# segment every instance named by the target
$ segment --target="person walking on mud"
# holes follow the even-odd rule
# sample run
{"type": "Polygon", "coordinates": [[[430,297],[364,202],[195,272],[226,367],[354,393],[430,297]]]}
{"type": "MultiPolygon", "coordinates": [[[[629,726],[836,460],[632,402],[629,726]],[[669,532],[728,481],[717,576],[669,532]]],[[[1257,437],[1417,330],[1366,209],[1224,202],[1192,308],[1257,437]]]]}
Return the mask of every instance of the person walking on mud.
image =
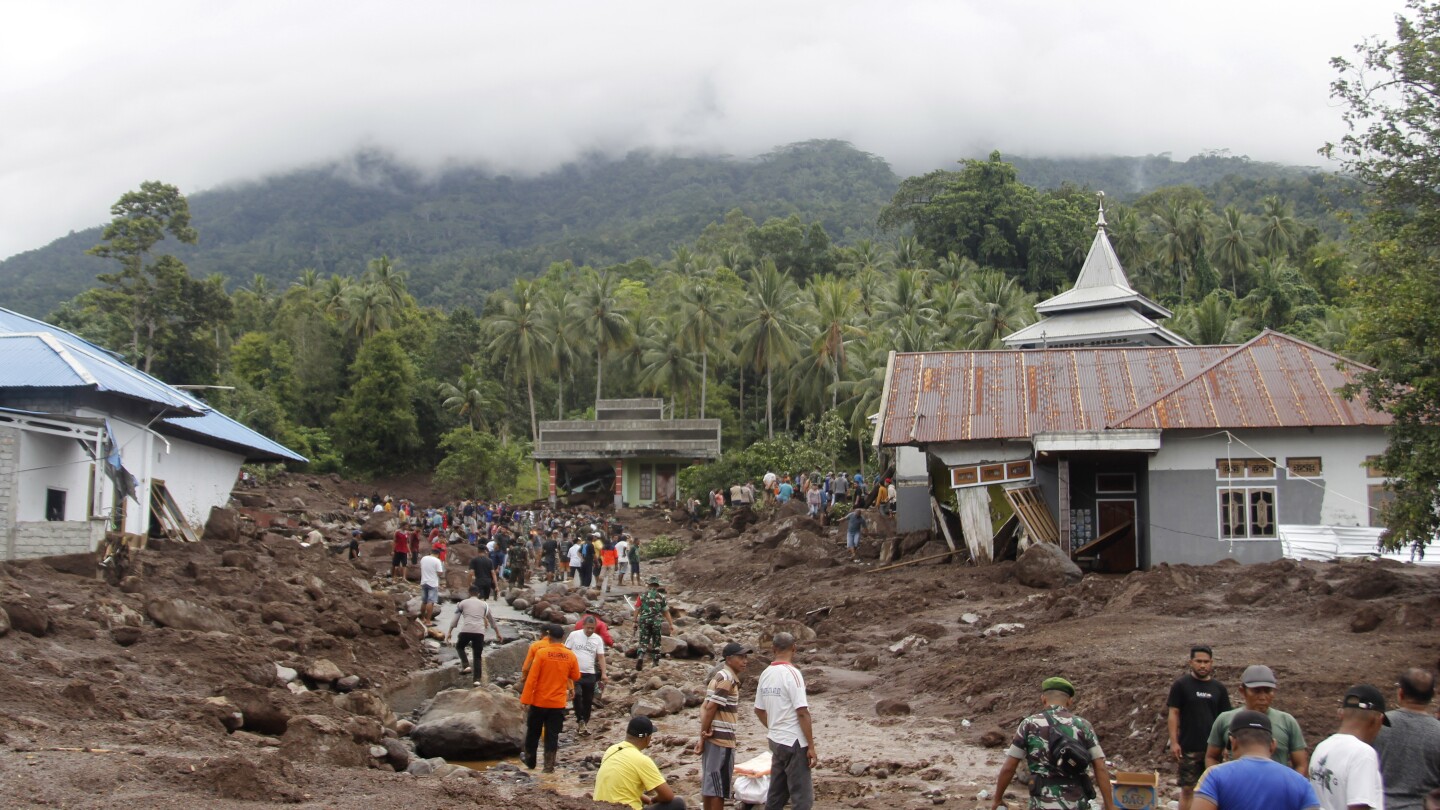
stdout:
{"type": "Polygon", "coordinates": [[[1213,678],[1213,653],[1210,647],[1198,644],[1190,649],[1189,670],[1172,684],[1167,701],[1167,717],[1170,753],[1178,762],[1178,784],[1181,790],[1178,810],[1190,810],[1195,786],[1205,769],[1205,755],[1210,730],[1219,714],[1232,708],[1225,686],[1213,678]]]}
{"type": "Polygon", "coordinates": [[[544,773],[554,772],[558,753],[559,737],[563,727],[567,703],[581,675],[576,655],[563,644],[565,631],[558,623],[546,626],[547,645],[532,649],[533,657],[526,675],[520,703],[529,707],[527,718],[527,728],[521,760],[530,769],[535,768],[537,751],[542,731],[545,739],[544,754],[544,773]]]}
{"type": "Polygon", "coordinates": [[[753,650],[738,643],[730,642],[722,650],[722,665],[715,669],[707,687],[707,693],[701,714],[701,733],[695,752],[701,756],[702,800],[703,810],[723,810],[725,800],[730,798],[732,788],[740,680],[753,650]]]}
{"type": "Polygon", "coordinates": [[[1115,810],[1103,751],[1090,724],[1070,711],[1075,692],[1073,685],[1065,678],[1051,677],[1041,684],[1042,711],[1025,718],[1018,727],[998,776],[991,809],[996,810],[1004,806],[1004,796],[1021,762],[1025,761],[1031,775],[1029,810],[1091,810],[1098,805],[1107,810],[1115,810]],[[1094,769],[1095,779],[1091,782],[1088,771],[1094,769]],[[1054,755],[1057,748],[1063,755],[1058,758],[1054,755]]]}
{"type": "Polygon", "coordinates": [[[661,590],[659,577],[651,576],[648,582],[648,590],[637,599],[637,671],[643,670],[644,660],[648,653],[652,659],[652,666],[658,666],[662,651],[661,642],[662,628],[665,635],[673,632],[673,623],[666,598],[661,590]]]}
{"type": "Polygon", "coordinates": [[[772,758],[770,781],[765,810],[780,810],[788,804],[796,810],[811,810],[814,801],[812,771],[819,763],[808,704],[808,697],[803,676],[793,663],[796,642],[792,633],[778,632],[772,639],[773,660],[758,681],[754,709],[756,717],[767,730],[767,742],[772,758]]]}
{"type": "Polygon", "coordinates": [[[573,652],[578,660],[581,675],[574,692],[573,707],[577,723],[577,735],[588,736],[588,723],[591,717],[597,691],[605,682],[605,642],[597,632],[597,618],[593,615],[585,615],[582,620],[581,628],[571,632],[565,642],[565,646],[573,652]]]}
{"type": "Polygon", "coordinates": [[[484,630],[487,624],[494,632],[496,643],[503,643],[503,637],[488,604],[481,598],[481,587],[476,584],[469,587],[469,597],[459,602],[445,639],[448,643],[459,626],[459,636],[454,646],[461,665],[461,674],[472,674],[471,682],[477,685],[482,682],[482,659],[485,640],[484,630]],[[473,652],[474,659],[473,668],[467,659],[466,647],[473,652]]]}

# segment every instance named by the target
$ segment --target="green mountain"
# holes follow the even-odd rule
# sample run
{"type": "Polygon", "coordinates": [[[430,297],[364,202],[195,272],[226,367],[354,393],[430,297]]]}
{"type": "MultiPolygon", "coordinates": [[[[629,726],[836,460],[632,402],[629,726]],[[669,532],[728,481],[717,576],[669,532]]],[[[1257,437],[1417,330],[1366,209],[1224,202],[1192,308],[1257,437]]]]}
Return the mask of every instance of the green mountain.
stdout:
{"type": "MultiPolygon", "coordinates": [[[[757,222],[793,214],[822,224],[833,240],[842,244],[874,235],[877,213],[890,199],[900,180],[884,160],[839,141],[812,141],[784,146],[752,160],[720,156],[686,157],[637,152],[618,160],[592,156],[535,177],[516,177],[472,167],[455,167],[427,175],[382,152],[363,152],[335,163],[196,194],[189,198],[199,245],[167,245],[199,278],[219,272],[235,287],[260,273],[281,287],[312,266],[322,273],[361,273],[367,261],[385,253],[410,275],[410,289],[423,304],[480,304],[486,292],[562,260],[601,266],[644,257],[661,259],[737,206],[757,222]]],[[[1105,190],[1123,199],[1162,185],[1189,184],[1207,186],[1226,182],[1306,184],[1323,174],[1211,154],[1179,163],[1163,157],[1056,160],[1013,158],[1023,181],[1046,188],[1065,182],[1105,190]]],[[[114,268],[84,252],[101,238],[96,226],[0,262],[0,304],[41,318],[95,281],[96,274],[114,268]]]]}

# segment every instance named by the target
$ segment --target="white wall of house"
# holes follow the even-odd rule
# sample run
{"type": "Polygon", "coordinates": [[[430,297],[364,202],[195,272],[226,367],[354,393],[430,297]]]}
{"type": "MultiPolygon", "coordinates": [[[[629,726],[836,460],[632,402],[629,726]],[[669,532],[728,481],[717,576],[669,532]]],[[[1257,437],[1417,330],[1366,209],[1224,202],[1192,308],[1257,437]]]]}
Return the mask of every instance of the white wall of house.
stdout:
{"type": "Polygon", "coordinates": [[[65,509],[61,521],[85,521],[89,516],[89,501],[93,461],[79,442],[71,438],[24,430],[19,430],[19,465],[16,490],[16,520],[20,522],[45,521],[48,490],[55,489],[65,492],[65,509]]]}
{"type": "MultiPolygon", "coordinates": [[[[1373,526],[1372,514],[1368,506],[1369,486],[1384,480],[1370,477],[1365,465],[1366,458],[1382,453],[1386,445],[1384,429],[1376,427],[1232,430],[1236,442],[1224,434],[1210,435],[1206,432],[1165,431],[1162,449],[1149,461],[1149,471],[1215,471],[1217,459],[1267,457],[1278,462],[1277,480],[1288,482],[1287,489],[1303,491],[1305,487],[1314,487],[1321,496],[1319,523],[1323,525],[1350,526],[1373,526]],[[1290,458],[1321,458],[1323,472],[1319,477],[1301,479],[1288,475],[1285,466],[1290,458]]],[[[1285,507],[1281,502],[1280,509],[1283,520],[1285,507]]]]}
{"type": "Polygon", "coordinates": [[[154,463],[151,469],[152,480],[162,481],[179,506],[187,521],[198,530],[207,522],[212,507],[225,505],[240,473],[243,455],[175,438],[169,438],[170,446],[168,453],[163,442],[155,441],[154,463]]]}

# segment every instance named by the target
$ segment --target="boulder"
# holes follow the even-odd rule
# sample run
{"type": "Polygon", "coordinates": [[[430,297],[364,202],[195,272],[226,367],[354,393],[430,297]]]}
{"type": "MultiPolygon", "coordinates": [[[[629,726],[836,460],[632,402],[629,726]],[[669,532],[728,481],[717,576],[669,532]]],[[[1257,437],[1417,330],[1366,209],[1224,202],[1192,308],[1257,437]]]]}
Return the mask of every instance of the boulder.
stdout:
{"type": "Polygon", "coordinates": [[[227,542],[237,542],[240,537],[240,530],[239,515],[233,510],[217,506],[212,508],[204,528],[203,539],[227,542]]]}
{"type": "Polygon", "coordinates": [[[914,558],[919,559],[932,558],[920,565],[942,565],[950,562],[961,555],[938,556],[951,550],[945,543],[937,541],[929,541],[915,551],[914,558]]]}
{"type": "Polygon", "coordinates": [[[363,540],[392,540],[400,525],[400,520],[398,514],[391,512],[377,512],[370,515],[365,522],[361,530],[363,540]]]}
{"type": "Polygon", "coordinates": [[[412,757],[410,750],[398,738],[386,738],[380,743],[386,749],[386,758],[396,771],[405,771],[411,761],[412,757]]]}
{"type": "Polygon", "coordinates": [[[294,605],[278,602],[268,602],[260,606],[260,617],[262,622],[266,624],[273,622],[292,627],[304,624],[306,620],[303,614],[294,605]]]}
{"type": "Polygon", "coordinates": [[[361,767],[366,765],[369,757],[368,745],[356,742],[345,725],[331,718],[318,715],[302,715],[291,719],[281,739],[280,753],[286,761],[306,762],[344,767],[361,767]]]}
{"type": "Polygon", "coordinates": [[[267,499],[263,494],[257,493],[232,493],[232,497],[243,507],[248,508],[264,508],[267,503],[267,499]]]}
{"type": "Polygon", "coordinates": [[[930,532],[927,530],[921,530],[907,533],[899,538],[899,547],[901,556],[907,557],[915,555],[926,543],[930,542],[930,532]]]}
{"type": "Polygon", "coordinates": [[[661,635],[661,650],[663,654],[668,655],[674,658],[683,658],[687,656],[688,652],[688,648],[685,642],[678,638],[670,636],[661,635]]]}
{"type": "Polygon", "coordinates": [[[345,676],[337,665],[327,659],[321,658],[313,661],[303,667],[302,672],[309,679],[318,683],[327,684],[339,680],[345,676]]]}
{"type": "Polygon", "coordinates": [[[1055,544],[1041,542],[1033,544],[1018,558],[1015,568],[1015,575],[1019,582],[1030,587],[1054,589],[1079,582],[1084,575],[1079,567],[1055,544]]]}
{"type": "Polygon", "coordinates": [[[523,709],[516,695],[493,687],[482,687],[468,690],[457,689],[447,690],[438,694],[418,720],[410,735],[415,744],[416,755],[422,757],[442,757],[452,760],[476,760],[501,758],[518,752],[523,741],[525,729],[523,709]]]}
{"type": "Polygon", "coordinates": [[[631,715],[653,718],[663,717],[667,713],[666,704],[655,695],[651,694],[640,697],[631,707],[631,715]]]}
{"type": "Polygon", "coordinates": [[[157,597],[149,600],[146,605],[146,614],[157,624],[171,628],[201,632],[218,632],[231,633],[235,632],[235,627],[227,617],[205,606],[183,599],[164,597],[157,597]]]}
{"type": "Polygon", "coordinates": [[[1370,632],[1378,628],[1386,619],[1386,612],[1373,603],[1361,606],[1352,619],[1350,626],[1352,632],[1359,633],[1370,632]]]}
{"type": "Polygon", "coordinates": [[[879,700],[875,705],[875,711],[878,716],[905,716],[911,714],[911,708],[909,704],[903,700],[891,698],[879,700]]]}
{"type": "Polygon", "coordinates": [[[767,527],[761,527],[756,530],[756,538],[753,542],[757,545],[772,549],[776,548],[787,538],[799,531],[806,531],[813,535],[819,534],[823,529],[817,521],[803,514],[797,514],[780,520],[767,527]]]}
{"type": "Polygon", "coordinates": [[[680,639],[688,648],[689,657],[705,658],[712,657],[714,653],[713,644],[707,636],[701,633],[685,633],[680,639]]]}
{"type": "Polygon", "coordinates": [[[54,631],[54,625],[50,613],[40,605],[17,602],[7,602],[0,606],[0,614],[6,614],[6,627],[38,637],[43,637],[54,631]]]}
{"type": "Polygon", "coordinates": [[[386,702],[375,692],[368,690],[357,690],[335,697],[334,705],[356,715],[375,719],[385,726],[393,728],[397,719],[386,702]]]}
{"type": "Polygon", "coordinates": [[[577,614],[582,613],[589,608],[589,601],[584,597],[578,594],[565,597],[560,600],[558,604],[559,609],[567,613],[577,614]]]}
{"type": "Polygon", "coordinates": [[[990,730],[981,735],[979,742],[984,748],[998,748],[1005,745],[1010,740],[1005,733],[997,730],[990,730]]]}
{"type": "Polygon", "coordinates": [[[662,703],[667,714],[675,714],[683,710],[686,704],[686,697],[680,689],[674,686],[666,685],[655,691],[653,696],[662,703]]]}
{"type": "Polygon", "coordinates": [[[528,652],[530,641],[523,639],[517,639],[504,644],[486,644],[482,656],[484,681],[493,682],[499,678],[517,679],[528,652]]]}

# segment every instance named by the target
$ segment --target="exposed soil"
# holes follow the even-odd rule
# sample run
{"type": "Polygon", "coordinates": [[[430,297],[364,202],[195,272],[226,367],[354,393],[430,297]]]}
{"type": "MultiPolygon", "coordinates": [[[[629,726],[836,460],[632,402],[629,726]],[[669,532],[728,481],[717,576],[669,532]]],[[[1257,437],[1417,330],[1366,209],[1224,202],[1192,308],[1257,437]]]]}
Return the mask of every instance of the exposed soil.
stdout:
{"type": "MultiPolygon", "coordinates": [[[[693,535],[656,510],[626,510],[618,519],[642,539],[666,533],[690,542],[676,559],[645,564],[665,579],[673,601],[687,612],[681,634],[710,628],[757,646],[778,628],[808,634],[797,660],[809,679],[821,764],[817,777],[817,807],[877,807],[978,806],[977,792],[992,788],[1004,741],[1037,701],[1039,681],[1057,673],[1076,682],[1079,713],[1093,722],[1110,759],[1123,770],[1158,770],[1173,794],[1173,769],[1165,753],[1164,699],[1193,642],[1214,645],[1220,678],[1236,694],[1237,675],[1248,663],[1269,663],[1281,680],[1276,706],[1296,715],[1312,746],[1334,730],[1337,698],[1354,681],[1388,685],[1404,666],[1435,666],[1440,652],[1440,572],[1383,562],[1178,566],[1120,576],[1089,575],[1071,587],[1042,591],[1018,584],[1012,562],[986,567],[928,563],[877,571],[884,518],[858,564],[846,560],[840,531],[782,511],[743,531],[713,521],[693,535]]],[[[20,807],[250,807],[276,805],[337,808],[383,806],[585,808],[599,753],[620,735],[631,704],[662,684],[698,691],[711,660],[669,660],[635,675],[632,660],[614,656],[613,679],[588,737],[562,734],[561,773],[541,779],[508,765],[432,778],[398,773],[369,749],[389,735],[369,702],[340,697],[345,690],[379,695],[435,661],[419,627],[398,613],[416,588],[371,575],[385,566],[386,542],[370,541],[357,564],[323,544],[300,545],[312,522],[332,541],[349,533],[344,502],[362,487],[332,478],[291,475],[241,494],[257,502],[233,538],[151,546],[139,576],[116,587],[97,579],[92,557],[0,564],[0,601],[14,626],[0,643],[0,803],[20,807]],[[324,658],[353,682],[316,681],[324,658]],[[277,680],[276,664],[301,671],[293,688],[277,680]],[[156,615],[191,627],[162,626],[156,615]]],[[[659,718],[652,753],[679,794],[698,805],[697,707],[659,718]]],[[[742,711],[740,758],[763,751],[763,729],[742,711]]],[[[918,537],[894,540],[908,560],[934,551],[918,537]]],[[[632,629],[611,601],[621,651],[629,644],[632,629]]],[[[749,698],[765,658],[756,656],[741,694],[749,698]]]]}

